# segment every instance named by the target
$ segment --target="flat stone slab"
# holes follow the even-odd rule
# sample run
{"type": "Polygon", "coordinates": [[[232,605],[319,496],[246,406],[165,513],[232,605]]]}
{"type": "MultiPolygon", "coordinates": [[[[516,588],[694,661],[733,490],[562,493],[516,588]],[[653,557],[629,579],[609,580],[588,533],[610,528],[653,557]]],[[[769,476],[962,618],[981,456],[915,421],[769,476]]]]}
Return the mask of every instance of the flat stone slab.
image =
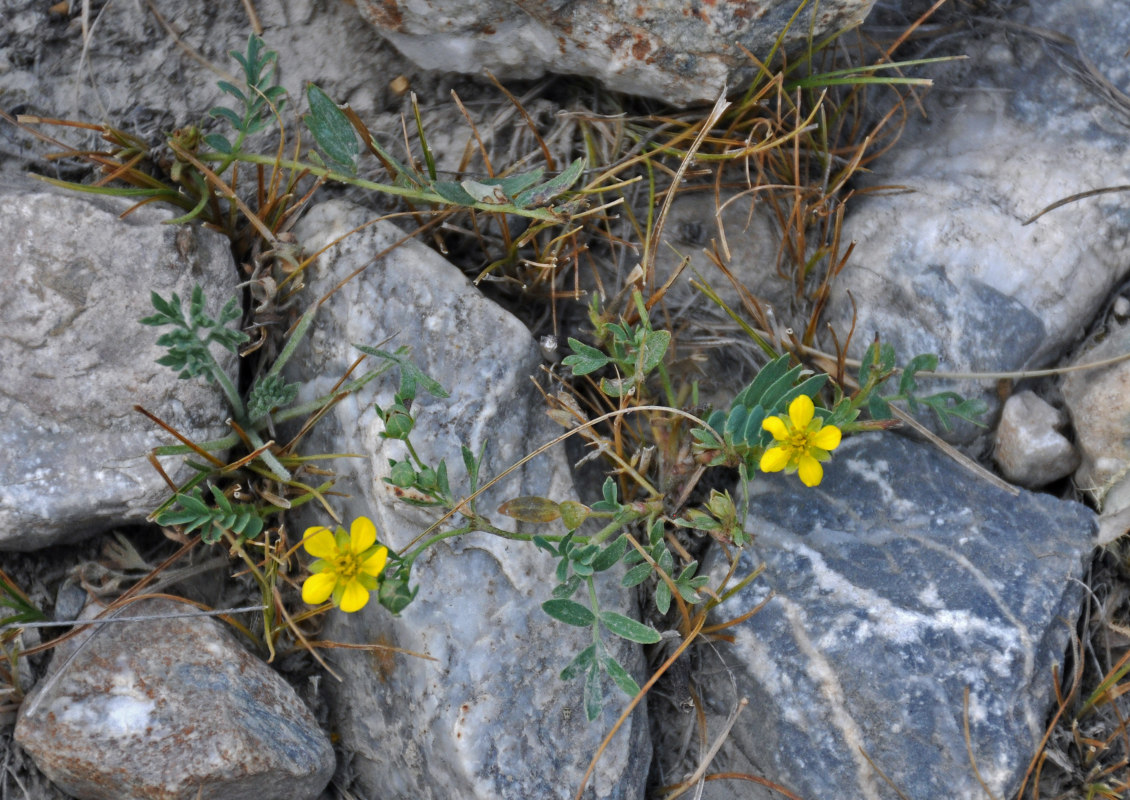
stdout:
{"type": "MultiPolygon", "coordinates": [[[[805,798],[894,799],[898,796],[875,771],[877,767],[914,800],[984,798],[965,743],[964,724],[968,720],[972,753],[984,782],[998,798],[1012,796],[1044,732],[1053,689],[1052,664],[1061,663],[1081,604],[1083,560],[1093,546],[1094,514],[1082,505],[1028,492],[1015,496],[982,481],[933,448],[893,435],[870,434],[847,439],[826,467],[826,477],[818,489],[806,489],[794,478],[765,476],[754,483],[747,528],[757,539],[742,555],[741,575],[765,562],[766,572],[717,610],[717,621],[738,617],[773,594],[761,612],[731,630],[736,643],[718,647],[728,670],[704,669],[705,695],[715,713],[727,715],[741,696],[751,700],[711,770],[759,773],[805,798]]],[[[712,798],[750,797],[748,785],[716,781],[704,796],[712,798]]]]}

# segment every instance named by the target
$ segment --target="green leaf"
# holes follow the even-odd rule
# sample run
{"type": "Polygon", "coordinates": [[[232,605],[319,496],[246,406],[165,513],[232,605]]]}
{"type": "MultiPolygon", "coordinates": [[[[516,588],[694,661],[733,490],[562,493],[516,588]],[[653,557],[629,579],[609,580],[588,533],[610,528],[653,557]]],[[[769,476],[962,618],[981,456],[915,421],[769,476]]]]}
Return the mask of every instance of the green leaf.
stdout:
{"type": "Polygon", "coordinates": [[[533,187],[523,192],[514,198],[514,204],[523,208],[529,208],[543,205],[572,187],[584,171],[587,161],[583,158],[578,158],[570,164],[568,168],[555,177],[539,186],[533,187]]]}
{"type": "Polygon", "coordinates": [[[665,330],[648,332],[645,337],[642,350],[643,368],[645,373],[652,371],[661,363],[671,340],[671,333],[665,330]]]}
{"type": "Polygon", "coordinates": [[[564,582],[556,586],[551,593],[554,599],[568,599],[579,589],[583,579],[580,576],[574,575],[564,582]]]}
{"type": "Polygon", "coordinates": [[[469,207],[474,206],[477,201],[463,186],[456,182],[446,181],[441,182],[434,182],[430,187],[433,192],[441,197],[448,202],[455,205],[469,207]]]}
{"type": "Polygon", "coordinates": [[[566,624],[578,627],[587,627],[592,625],[596,618],[590,609],[574,601],[566,599],[551,599],[542,603],[542,610],[550,616],[566,624]]]}
{"type": "Polygon", "coordinates": [[[321,149],[329,159],[352,175],[356,173],[356,163],[361,150],[354,129],[348,118],[338,105],[317,85],[310,82],[307,86],[307,96],[310,112],[303,119],[321,149]]]}
{"type": "Polygon", "coordinates": [[[610,655],[605,655],[601,660],[601,665],[617,686],[623,692],[631,697],[635,697],[640,691],[639,685],[627,671],[615,658],[610,655]]]}
{"type": "Polygon", "coordinates": [[[595,556],[591,561],[591,565],[594,570],[598,572],[606,570],[612,567],[622,558],[628,547],[628,541],[626,535],[621,535],[611,544],[606,547],[595,556]]]}
{"type": "Polygon", "coordinates": [[[635,378],[622,378],[616,379],[602,378],[599,383],[601,391],[607,396],[617,398],[627,396],[631,394],[635,388],[638,382],[635,378]]]}
{"type": "Polygon", "coordinates": [[[600,616],[600,621],[610,632],[624,639],[643,644],[652,644],[660,641],[661,637],[658,631],[645,624],[613,611],[601,611],[600,616]]]}
{"type": "Polygon", "coordinates": [[[592,373],[608,364],[611,360],[606,354],[596,348],[569,337],[567,341],[574,354],[565,357],[562,363],[570,367],[575,376],[581,376],[592,373]]]}
{"type": "Polygon", "coordinates": [[[802,367],[798,365],[788,371],[765,391],[758,401],[767,411],[771,413],[784,410],[782,400],[792,389],[803,371],[802,367]]]}
{"type": "Polygon", "coordinates": [[[888,402],[877,394],[873,394],[868,400],[868,409],[872,418],[878,420],[885,420],[893,417],[893,413],[888,402]]]}
{"type": "Polygon", "coordinates": [[[825,373],[821,373],[810,377],[786,393],[779,403],[779,407],[787,409],[792,400],[799,396],[805,395],[813,399],[824,387],[830,377],[825,373]]]}
{"type": "Polygon", "coordinates": [[[786,354],[774,359],[763,367],[748,387],[738,394],[733,401],[733,405],[742,405],[750,407],[760,404],[765,405],[761,399],[766,390],[780,379],[788,370],[790,356],[786,354]]]}
{"type": "Polygon", "coordinates": [[[203,140],[205,144],[213,150],[225,155],[230,155],[233,151],[232,145],[227,138],[219,134],[212,133],[204,136],[203,140]]]}
{"type": "Polygon", "coordinates": [[[933,354],[920,354],[911,359],[904,369],[899,383],[899,394],[908,397],[913,396],[917,390],[917,385],[915,379],[916,373],[920,371],[936,371],[938,364],[938,357],[933,354]]]}
{"type": "Polygon", "coordinates": [[[600,671],[595,664],[588,670],[583,693],[586,717],[590,723],[599,717],[602,709],[603,701],[603,696],[600,679],[600,671]]]}
{"type": "Polygon", "coordinates": [[[596,644],[591,644],[579,653],[574,658],[560,673],[560,679],[564,681],[571,680],[582,672],[587,671],[595,664],[596,650],[596,644]]]}
{"type": "Polygon", "coordinates": [[[621,587],[628,588],[636,586],[644,582],[651,575],[652,569],[650,563],[644,562],[628,570],[621,580],[621,587]]]}
{"type": "Polygon", "coordinates": [[[621,506],[618,500],[618,490],[615,481],[610,477],[606,477],[602,490],[603,499],[592,504],[592,510],[599,512],[615,512],[620,510],[621,506]]]}
{"type": "Polygon", "coordinates": [[[657,609],[661,615],[667,614],[669,610],[672,598],[670,590],[666,582],[660,581],[656,586],[655,597],[655,601],[657,609]]]}

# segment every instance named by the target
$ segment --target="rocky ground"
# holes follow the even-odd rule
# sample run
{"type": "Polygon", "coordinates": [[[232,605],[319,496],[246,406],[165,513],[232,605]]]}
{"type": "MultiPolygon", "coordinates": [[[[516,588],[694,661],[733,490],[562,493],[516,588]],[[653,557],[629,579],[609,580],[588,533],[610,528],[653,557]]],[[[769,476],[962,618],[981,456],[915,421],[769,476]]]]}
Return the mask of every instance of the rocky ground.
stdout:
{"type": "MultiPolygon", "coordinates": [[[[661,285],[683,256],[736,307],[724,270],[757,297],[753,323],[781,342],[797,342],[817,307],[856,359],[876,332],[901,359],[934,352],[947,379],[921,378],[920,395],[949,389],[985,403],[987,428],[920,415],[924,431],[853,436],[835,453],[817,490],[789,476],[759,476],[744,527],[757,537],[738,560],[739,573],[766,570],[713,613],[726,635],[692,648],[606,748],[585,796],[639,799],[701,772],[757,777],[793,794],[737,778],[705,781],[700,797],[1117,797],[1127,790],[1126,698],[1090,693],[1127,658],[1130,562],[1120,538],[1130,526],[1127,336],[1130,214],[1126,192],[1098,193],[1036,215],[1068,196],[1128,183],[1130,14],[1063,1],[1042,4],[952,3],[916,30],[899,57],[969,56],[912,71],[936,79],[932,91],[911,90],[897,126],[877,125],[890,99],[842,105],[859,129],[902,133],[836,192],[827,187],[854,150],[826,162],[827,207],[809,206],[798,239],[790,205],[695,172],[672,205],[653,278],[661,285]],[[830,244],[824,219],[837,219],[835,247],[813,261],[836,279],[797,277],[805,248],[830,244]]],[[[357,615],[331,614],[315,633],[321,640],[400,647],[433,661],[378,650],[323,650],[325,665],[298,647],[267,665],[244,650],[228,625],[184,612],[259,606],[255,582],[219,548],[196,548],[146,587],[196,604],[147,599],[114,612],[121,619],[19,662],[3,697],[1,795],[27,798],[184,796],[247,797],[570,797],[623,706],[620,696],[590,725],[580,681],[558,681],[560,668],[585,645],[584,629],[551,624],[538,607],[553,586],[552,567],[531,545],[476,533],[443,543],[416,564],[422,596],[395,618],[375,602],[357,615]]],[[[217,232],[162,223],[170,214],[151,205],[119,220],[130,201],[69,195],[23,179],[26,171],[79,181],[91,176],[78,159],[46,160],[51,147],[0,121],[0,239],[14,248],[0,298],[0,439],[9,455],[0,475],[0,570],[54,621],[93,614],[184,546],[144,520],[167,488],[144,455],[169,439],[130,409],[137,402],[195,440],[222,435],[226,413],[218,386],[188,382],[153,364],[162,351],[136,319],[150,312],[149,291],[189,295],[195,282],[220,299],[251,278],[248,304],[277,299],[217,232]]],[[[224,99],[217,86],[254,27],[280,56],[282,82],[299,106],[307,80],[353,108],[391,151],[412,134],[414,91],[441,174],[476,169],[479,147],[501,165],[535,153],[567,165],[589,131],[591,154],[615,146],[616,119],[683,119],[659,100],[611,94],[582,79],[537,75],[554,21],[531,33],[492,2],[456,45],[420,31],[427,20],[398,17],[392,39],[424,61],[466,55],[468,69],[492,60],[530,119],[484,78],[419,68],[372,31],[396,4],[263,1],[208,10],[159,2],[43,4],[6,0],[0,25],[0,106],[6,113],[112,123],[154,145],[224,99]],[[452,92],[478,126],[476,141],[452,92]]],[[[544,281],[529,264],[471,284],[513,235],[456,218],[367,267],[420,219],[385,221],[331,246],[336,237],[397,206],[392,200],[341,187],[327,190],[290,232],[309,250],[329,248],[305,276],[306,297],[328,297],[285,375],[306,384],[299,402],[331,390],[358,354],[352,344],[412,343],[417,363],[452,393],[415,401],[423,458],[451,466],[452,484],[467,478],[457,442],[488,447],[483,473],[495,474],[559,433],[530,378],[560,367],[566,336],[590,337],[583,305],[563,298],[573,288],[615,296],[641,255],[613,242],[641,230],[626,210],[587,243],[586,269],[544,281]]],[[[337,404],[306,442],[307,452],[367,453],[338,467],[341,517],[372,516],[385,543],[402,550],[433,518],[389,499],[387,459],[405,459],[372,406],[392,403],[395,384],[379,385],[370,399],[337,404]]],[[[727,402],[759,363],[747,338],[683,279],[656,308],[678,333],[672,372],[697,363],[706,396],[727,402]]],[[[613,88],[669,100],[696,98],[731,67],[724,58],[680,82],[631,58],[663,43],[606,39],[633,56],[567,61],[571,70],[598,77],[607,65],[613,88]]],[[[480,501],[485,510],[523,494],[592,502],[600,491],[561,447],[511,475],[480,501]]],[[[671,636],[644,649],[623,640],[613,655],[641,682],[670,652],[678,621],[643,603],[642,618],[671,636]]],[[[866,36],[891,43],[918,17],[908,6],[874,3],[866,36]]],[[[683,540],[716,583],[727,574],[727,552],[707,538],[683,540]]],[[[638,615],[641,605],[612,581],[601,588],[600,608],[638,615]]],[[[60,629],[32,626],[2,642],[31,652],[60,629]]],[[[288,515],[292,539],[324,519],[313,502],[288,515]]],[[[293,323],[299,307],[263,303],[252,320],[293,323]]],[[[841,341],[822,328],[806,341],[830,354],[841,341]]],[[[647,195],[626,193],[643,220],[647,195]]],[[[827,4],[848,16],[869,4],[827,4]]]]}

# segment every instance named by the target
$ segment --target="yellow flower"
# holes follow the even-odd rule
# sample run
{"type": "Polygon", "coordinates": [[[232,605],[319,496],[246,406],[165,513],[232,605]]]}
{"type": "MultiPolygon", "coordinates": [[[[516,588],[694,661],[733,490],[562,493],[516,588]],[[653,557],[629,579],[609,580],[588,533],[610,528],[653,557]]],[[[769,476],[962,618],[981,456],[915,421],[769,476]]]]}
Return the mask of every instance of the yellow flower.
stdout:
{"type": "Polygon", "coordinates": [[[319,526],[308,528],[303,535],[303,544],[306,551],[317,559],[309,567],[312,574],[304,583],[302,589],[303,602],[314,605],[321,604],[332,596],[334,604],[346,612],[355,612],[367,604],[370,592],[377,590],[377,577],[386,565],[388,550],[385,546],[376,544],[376,530],[372,521],[365,517],[359,517],[352,524],[348,536],[342,527],[338,527],[335,534],[325,527],[319,526]]]}
{"type": "Polygon", "coordinates": [[[814,415],[814,404],[808,396],[800,395],[789,404],[788,419],[776,416],[766,418],[762,424],[763,428],[771,433],[776,441],[774,446],[766,450],[760,461],[760,469],[765,472],[798,471],[800,479],[806,486],[813,487],[822,482],[823,470],[820,462],[827,460],[830,452],[839,445],[841,440],[841,430],[833,425],[823,425],[823,421],[814,415]]]}

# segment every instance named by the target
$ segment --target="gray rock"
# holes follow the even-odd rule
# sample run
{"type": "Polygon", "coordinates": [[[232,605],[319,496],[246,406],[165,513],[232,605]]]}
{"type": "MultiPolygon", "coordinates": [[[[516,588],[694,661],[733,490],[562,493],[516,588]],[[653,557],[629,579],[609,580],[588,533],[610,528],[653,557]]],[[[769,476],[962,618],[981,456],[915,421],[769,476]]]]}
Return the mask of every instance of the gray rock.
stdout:
{"type": "MultiPolygon", "coordinates": [[[[1105,544],[1122,535],[1130,528],[1130,362],[1123,361],[1105,367],[1068,373],[1063,379],[1062,388],[1065,405],[1073,421],[1081,462],[1074,476],[1075,485],[1093,498],[1101,510],[1099,542],[1105,544]]],[[[1073,367],[1118,357],[1130,351],[1130,325],[1111,325],[1105,339],[1076,358],[1073,367]]]]}
{"type": "MultiPolygon", "coordinates": [[[[736,618],[773,593],[764,609],[732,630],[737,642],[720,650],[726,669],[702,669],[703,694],[716,713],[726,714],[741,696],[751,701],[711,769],[761,774],[805,798],[893,799],[897,796],[868,763],[868,757],[910,798],[962,800],[985,797],[967,755],[963,726],[967,716],[976,765],[991,796],[1012,797],[1043,733],[1053,689],[1052,665],[1062,660],[1083,595],[1083,559],[1090,551],[1094,515],[1083,506],[1025,492],[1017,498],[982,482],[933,449],[892,435],[872,434],[850,438],[835,453],[819,489],[807,490],[794,479],[765,475],[753,486],[748,529],[758,537],[742,556],[740,575],[764,561],[765,573],[717,610],[717,620],[736,618]],[[968,715],[962,708],[968,689],[968,715]]],[[[752,797],[745,788],[728,789],[717,783],[707,788],[707,798],[752,797]]],[[[715,557],[712,570],[725,568],[715,557]]]]}
{"type": "Polygon", "coordinates": [[[1031,391],[1023,391],[1013,395],[1006,401],[996,433],[994,457],[1003,474],[1009,481],[1028,488],[1034,488],[1045,485],[1068,475],[1079,465],[1080,458],[1073,445],[1059,430],[1066,422],[1063,414],[1031,391]]]}
{"type": "MultiPolygon", "coordinates": [[[[725,83],[734,89],[752,77],[756,69],[739,44],[765,59],[800,3],[795,0],[761,0],[739,3],[634,2],[595,0],[520,2],[516,0],[491,0],[470,5],[460,0],[426,0],[411,3],[365,0],[359,6],[366,17],[403,53],[422,67],[478,74],[484,69],[509,78],[536,78],[548,72],[580,74],[596,78],[611,89],[659,98],[675,104],[714,99],[725,83]]],[[[812,25],[816,37],[856,25],[869,13],[874,0],[827,0],[801,13],[785,37],[786,46],[806,42],[812,25]]]]}
{"type": "MultiPolygon", "coordinates": [[[[264,800],[313,800],[333,777],[334,757],[328,737],[317,727],[312,715],[290,686],[276,673],[244,649],[225,625],[210,617],[162,619],[158,617],[196,612],[193,606],[162,599],[150,599],[126,605],[116,616],[158,618],[105,624],[58,646],[46,677],[28,695],[21,708],[14,737],[52,781],[79,800],[264,800]]],[[[101,610],[91,605],[87,618],[101,610]]]]}
{"type": "MultiPolygon", "coordinates": [[[[0,549],[31,549],[78,537],[109,525],[141,520],[168,496],[167,484],[146,460],[152,447],[177,442],[132,408],[139,404],[197,442],[226,435],[227,404],[218,388],[193,380],[180,380],[173,371],[154,362],[166,352],[155,344],[160,330],[140,325],[138,319],[153,313],[149,291],[188,298],[194,284],[201,283],[215,310],[234,293],[237,277],[226,237],[197,228],[162,224],[174,215],[150,206],[118,218],[132,204],[125,200],[81,196],[27,182],[0,185],[0,234],[10,258],[0,299],[0,446],[6,455],[0,464],[0,549]]],[[[173,480],[183,480],[192,472],[178,459],[166,459],[164,466],[173,480]]],[[[234,355],[220,362],[234,369],[234,355]]]]}
{"type": "MultiPolygon", "coordinates": [[[[1127,118],[1125,110],[1108,102],[1056,43],[1012,29],[992,28],[989,36],[962,47],[971,60],[951,69],[924,101],[928,119],[912,119],[891,156],[877,163],[862,185],[908,186],[913,194],[873,194],[858,199],[847,216],[843,237],[857,242],[853,256],[837,280],[828,318],[845,331],[857,311],[855,343],[861,352],[875,332],[894,344],[903,361],[920,352],[938,353],[943,371],[1002,371],[1044,365],[1065,351],[1128,270],[1124,252],[1130,237],[1130,210],[1123,197],[1112,193],[1064,206],[1025,226],[1024,221],[1045,207],[1073,193],[1125,182],[1127,118]]],[[[1023,9],[1015,20],[1077,38],[1100,70],[1126,92],[1125,42],[1130,33],[1130,16],[1054,1],[1023,9]]],[[[1000,403],[985,384],[930,382],[930,389],[952,388],[984,398],[994,410],[1000,403]]],[[[969,441],[977,432],[969,426],[954,438],[969,441]]]]}
{"type": "MultiPolygon", "coordinates": [[[[71,5],[71,14],[57,14],[35,0],[5,0],[4,28],[0,29],[0,95],[8,111],[95,122],[104,120],[156,144],[166,132],[185,125],[199,123],[211,106],[227,101],[216,86],[217,74],[185,51],[190,49],[216,67],[240,76],[229,51],[245,52],[251,27],[246,5],[216,5],[204,13],[194,6],[161,8],[161,12],[180,38],[175,40],[148,11],[114,3],[99,9],[97,21],[88,20],[89,36],[83,36],[81,5],[71,5]]],[[[284,4],[256,6],[267,46],[280,52],[281,82],[295,98],[301,96],[305,81],[315,81],[339,102],[349,102],[362,115],[379,108],[387,93],[386,83],[396,76],[395,51],[380,40],[349,4],[294,0],[284,4]]],[[[45,149],[29,139],[0,136],[0,154],[27,156],[45,149]],[[20,154],[16,141],[30,148],[20,154]]]]}
{"type": "MultiPolygon", "coordinates": [[[[434,661],[393,653],[333,650],[325,655],[344,682],[328,681],[335,722],[365,794],[391,798],[571,798],[605,730],[626,703],[622,696],[608,705],[601,721],[586,724],[580,684],[560,682],[558,673],[586,644],[587,633],[552,622],[538,607],[555,583],[552,564],[530,544],[477,533],[441,542],[414,563],[413,576],[421,592],[397,619],[372,599],[361,612],[329,614],[322,637],[340,642],[383,643],[430,655],[434,661]]],[[[560,432],[544,414],[544,403],[530,382],[542,359],[531,335],[517,319],[483,297],[456,268],[419,242],[410,241],[374,262],[404,234],[384,221],[344,239],[307,269],[306,280],[313,297],[321,296],[360,267],[368,267],[330,296],[288,368],[290,377],[308,379],[300,400],[328,392],[359,354],[350,343],[375,345],[392,336],[385,349],[410,344],[414,361],[452,394],[441,400],[420,393],[412,409],[418,420],[412,442],[424,461],[433,465],[445,458],[453,492],[468,492],[459,442],[476,451],[487,442],[483,479],[497,474],[560,432]]],[[[368,394],[339,402],[304,441],[304,452],[355,452],[364,456],[325,463],[338,474],[335,488],[350,495],[331,498],[334,508],[347,522],[363,514],[375,522],[380,540],[400,552],[438,516],[400,503],[381,479],[389,474],[388,458],[404,459],[403,444],[379,438],[382,426],[368,394]]],[[[649,760],[645,717],[639,712],[604,753],[586,797],[641,798],[649,760]]],[[[575,498],[570,467],[559,448],[510,475],[479,500],[479,509],[502,528],[514,523],[493,511],[505,499],[531,494],[559,500],[575,498]]],[[[372,218],[366,209],[335,201],[313,208],[295,231],[312,253],[372,218]]],[[[307,525],[332,525],[326,514],[308,504],[291,524],[298,536],[307,525]]],[[[636,675],[643,667],[638,647],[619,647],[617,656],[636,675]]],[[[626,611],[627,597],[616,591],[602,599],[605,608],[626,611]]],[[[394,379],[380,384],[375,399],[387,406],[397,385],[394,379]]]]}
{"type": "MultiPolygon", "coordinates": [[[[1124,361],[1096,369],[1072,372],[1065,375],[1062,384],[1065,405],[1072,419],[1082,460],[1075,476],[1076,485],[1088,493],[1101,505],[1109,489],[1130,472],[1130,433],[1127,422],[1130,417],[1130,363],[1124,361]]],[[[1130,351],[1130,326],[1113,326],[1102,342],[1087,350],[1072,362],[1072,367],[1114,358],[1130,351]]]]}
{"type": "Polygon", "coordinates": [[[779,309],[787,309],[794,292],[790,282],[779,276],[776,270],[781,235],[775,220],[765,204],[753,202],[752,196],[732,193],[723,194],[719,201],[710,190],[680,194],[673,200],[665,227],[665,242],[656,252],[654,281],[656,288],[663,285],[685,257],[690,261],[667,295],[669,304],[701,306],[708,303],[699,292],[689,285],[689,280],[704,280],[734,310],[742,309],[742,295],[717,268],[706,254],[716,245],[738,282],[751,294],[779,309]],[[731,258],[725,259],[728,250],[731,258]]]}

